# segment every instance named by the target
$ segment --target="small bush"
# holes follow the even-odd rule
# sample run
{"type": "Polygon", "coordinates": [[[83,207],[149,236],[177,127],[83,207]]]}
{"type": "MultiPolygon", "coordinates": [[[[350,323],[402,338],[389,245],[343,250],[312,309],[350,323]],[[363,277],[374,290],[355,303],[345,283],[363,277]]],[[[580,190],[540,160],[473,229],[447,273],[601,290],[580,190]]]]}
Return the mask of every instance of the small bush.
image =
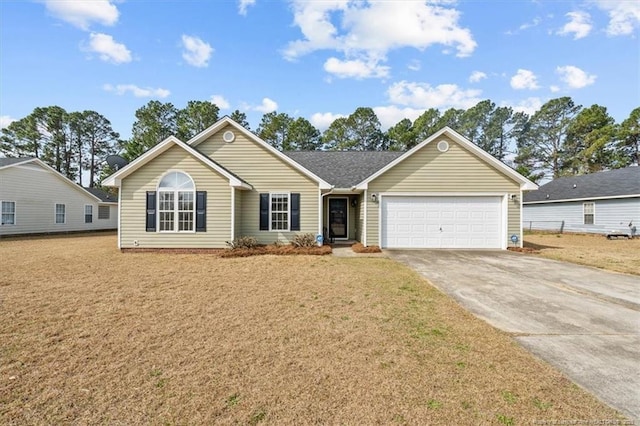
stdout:
{"type": "Polygon", "coordinates": [[[312,233],[305,233],[303,234],[297,234],[292,240],[291,244],[295,247],[313,247],[317,245],[315,237],[312,233]]]}
{"type": "Polygon", "coordinates": [[[229,247],[229,248],[233,250],[238,249],[249,249],[257,247],[258,243],[255,237],[247,236],[243,236],[237,238],[230,242],[228,240],[226,243],[229,247]]]}

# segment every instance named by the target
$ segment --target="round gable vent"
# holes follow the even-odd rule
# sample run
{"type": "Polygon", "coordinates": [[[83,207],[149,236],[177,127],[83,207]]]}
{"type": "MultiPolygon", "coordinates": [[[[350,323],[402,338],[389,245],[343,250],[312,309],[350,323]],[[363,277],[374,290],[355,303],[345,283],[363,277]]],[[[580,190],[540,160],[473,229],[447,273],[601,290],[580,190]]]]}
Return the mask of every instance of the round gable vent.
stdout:
{"type": "Polygon", "coordinates": [[[226,143],[230,143],[234,141],[235,139],[235,134],[231,131],[225,131],[223,134],[223,139],[226,143]]]}
{"type": "Polygon", "coordinates": [[[437,143],[437,149],[441,152],[447,152],[449,148],[449,143],[446,141],[443,140],[437,143]]]}

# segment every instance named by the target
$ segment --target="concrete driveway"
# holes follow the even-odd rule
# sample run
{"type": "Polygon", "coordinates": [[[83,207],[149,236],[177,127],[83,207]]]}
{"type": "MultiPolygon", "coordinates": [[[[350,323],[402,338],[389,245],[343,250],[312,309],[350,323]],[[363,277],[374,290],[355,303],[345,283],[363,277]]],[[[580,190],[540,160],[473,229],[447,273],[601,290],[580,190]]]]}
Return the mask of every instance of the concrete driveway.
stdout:
{"type": "Polygon", "coordinates": [[[406,264],[420,273],[441,290],[454,298],[465,308],[497,328],[514,334],[514,338],[532,353],[558,368],[575,382],[640,424],[640,277],[606,272],[591,268],[505,251],[388,250],[387,254],[392,258],[406,264]]]}

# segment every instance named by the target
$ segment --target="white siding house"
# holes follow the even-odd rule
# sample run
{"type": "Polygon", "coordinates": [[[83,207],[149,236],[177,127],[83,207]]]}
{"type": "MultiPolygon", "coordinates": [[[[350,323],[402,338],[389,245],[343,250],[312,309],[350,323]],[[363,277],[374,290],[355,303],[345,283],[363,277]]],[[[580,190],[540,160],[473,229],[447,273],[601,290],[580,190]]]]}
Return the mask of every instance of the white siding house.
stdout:
{"type": "Polygon", "coordinates": [[[559,178],[542,186],[537,190],[525,195],[523,205],[523,226],[525,230],[546,230],[606,234],[617,233],[638,234],[640,227],[640,167],[629,167],[627,168],[571,177],[559,178]]]}
{"type": "Polygon", "coordinates": [[[32,158],[0,158],[0,236],[23,234],[66,232],[117,229],[117,199],[102,191],[92,188],[83,188],[68,179],[38,159],[32,158]]]}

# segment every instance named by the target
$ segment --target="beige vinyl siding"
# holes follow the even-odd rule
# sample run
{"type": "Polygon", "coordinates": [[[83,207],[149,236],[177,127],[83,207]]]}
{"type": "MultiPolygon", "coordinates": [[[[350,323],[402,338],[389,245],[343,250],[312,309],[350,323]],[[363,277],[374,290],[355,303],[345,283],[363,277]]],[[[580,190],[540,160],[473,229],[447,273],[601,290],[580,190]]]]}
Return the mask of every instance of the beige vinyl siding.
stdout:
{"type": "Polygon", "coordinates": [[[138,248],[224,248],[231,235],[231,190],[228,179],[194,158],[180,147],[173,146],[124,179],[121,188],[121,221],[120,238],[121,248],[135,248],[134,241],[138,242],[138,248]],[[146,232],[146,191],[155,191],[162,176],[170,170],[185,172],[193,179],[196,191],[207,191],[206,232],[146,232]]]}
{"type": "Polygon", "coordinates": [[[241,236],[241,232],[242,228],[241,229],[242,219],[242,211],[243,203],[242,203],[244,191],[238,189],[234,189],[235,193],[235,199],[234,234],[234,238],[237,238],[241,236]]]}
{"type": "MultiPolygon", "coordinates": [[[[449,138],[443,137],[427,145],[397,165],[369,183],[368,194],[375,193],[444,193],[450,195],[460,194],[485,193],[505,194],[514,193],[520,195],[520,188],[518,183],[500,172],[449,138]],[[445,138],[449,143],[449,150],[443,153],[437,150],[437,142],[445,138]]],[[[367,245],[379,245],[379,202],[372,202],[370,196],[363,202],[367,202],[367,245]]],[[[508,199],[508,214],[507,239],[514,233],[520,237],[520,201],[515,202],[508,199]]]]}
{"type": "Polygon", "coordinates": [[[242,211],[238,235],[256,237],[260,243],[271,243],[277,240],[288,242],[298,233],[311,233],[315,235],[318,231],[318,184],[289,165],[275,155],[248,138],[236,129],[230,126],[226,126],[218,132],[197,145],[197,149],[252,185],[254,189],[250,191],[243,191],[241,204],[242,211]],[[300,193],[300,214],[301,230],[292,232],[264,231],[259,231],[259,201],[260,193],[271,192],[300,193]],[[236,136],[234,142],[228,144],[222,140],[222,134],[228,130],[232,130],[236,136]]]}
{"type": "Polygon", "coordinates": [[[358,204],[357,204],[355,216],[356,216],[356,221],[355,240],[362,242],[364,225],[364,209],[363,205],[364,199],[364,194],[359,194],[357,200],[358,198],[358,204]]]}
{"type": "Polygon", "coordinates": [[[86,231],[109,229],[117,229],[117,211],[115,205],[101,203],[81,188],[76,187],[51,171],[35,163],[29,163],[0,169],[0,200],[15,202],[15,225],[0,225],[0,235],[86,231]],[[65,224],[55,224],[55,204],[65,204],[65,224]],[[99,205],[109,205],[111,209],[110,219],[98,220],[98,209],[99,205]],[[91,223],[85,223],[85,205],[93,205],[93,219],[91,223]]]}
{"type": "Polygon", "coordinates": [[[520,190],[512,192],[517,195],[518,199],[512,200],[507,198],[507,216],[508,220],[507,227],[507,247],[511,247],[515,245],[510,240],[512,235],[516,235],[518,238],[518,242],[515,246],[521,247],[523,242],[523,236],[521,233],[521,225],[522,215],[521,202],[523,194],[520,190]]]}

